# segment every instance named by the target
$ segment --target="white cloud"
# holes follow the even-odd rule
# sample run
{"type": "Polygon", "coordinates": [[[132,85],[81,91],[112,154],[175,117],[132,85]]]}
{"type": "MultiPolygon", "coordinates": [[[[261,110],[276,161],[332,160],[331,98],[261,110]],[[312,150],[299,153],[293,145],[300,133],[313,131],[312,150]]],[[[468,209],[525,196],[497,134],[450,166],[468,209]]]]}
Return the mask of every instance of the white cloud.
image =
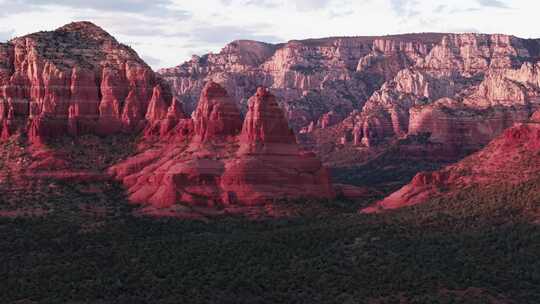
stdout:
{"type": "Polygon", "coordinates": [[[190,16],[187,12],[173,7],[173,2],[170,0],[155,0],[151,1],[139,0],[94,0],[90,1],[86,0],[2,0],[1,2],[4,14],[14,13],[18,13],[22,11],[29,11],[42,9],[44,7],[56,6],[65,7],[69,7],[76,10],[83,9],[91,9],[97,11],[127,13],[135,13],[145,15],[161,17],[169,16],[185,18],[190,16]]]}
{"type": "Polygon", "coordinates": [[[0,42],[3,42],[8,40],[13,37],[14,31],[15,30],[4,30],[0,29],[0,42]]]}
{"type": "Polygon", "coordinates": [[[490,33],[505,33],[525,37],[540,37],[540,28],[531,26],[522,20],[535,20],[540,7],[540,2],[525,0],[340,0],[159,0],[155,1],[137,0],[98,0],[94,1],[68,0],[51,1],[47,0],[0,0],[0,38],[6,39],[13,35],[21,35],[41,30],[51,30],[75,20],[89,20],[101,26],[121,41],[134,47],[155,68],[177,65],[190,58],[193,53],[202,54],[209,51],[218,52],[229,40],[242,39],[252,39],[272,42],[308,38],[335,36],[381,35],[410,32],[433,32],[470,31],[490,33]],[[13,27],[14,33],[8,32],[13,27]]]}
{"type": "Polygon", "coordinates": [[[159,66],[161,62],[162,61],[158,58],[151,56],[147,55],[143,55],[142,58],[148,65],[153,66],[159,66]]]}
{"type": "Polygon", "coordinates": [[[498,0],[478,0],[478,3],[483,6],[487,7],[500,8],[509,8],[509,7],[505,2],[498,0]]]}
{"type": "Polygon", "coordinates": [[[298,10],[303,11],[307,11],[321,9],[326,7],[330,4],[330,0],[295,0],[292,2],[294,2],[298,10]]]}
{"type": "Polygon", "coordinates": [[[401,17],[410,17],[418,14],[418,7],[420,4],[418,1],[414,0],[390,0],[390,2],[391,6],[395,13],[397,15],[401,17]]]}
{"type": "Polygon", "coordinates": [[[193,41],[213,45],[223,46],[229,42],[242,39],[247,40],[252,40],[263,41],[273,43],[281,42],[283,40],[276,36],[269,34],[263,34],[265,28],[269,28],[271,26],[264,24],[255,24],[249,27],[233,26],[221,26],[219,25],[215,26],[197,27],[190,33],[193,41]]]}

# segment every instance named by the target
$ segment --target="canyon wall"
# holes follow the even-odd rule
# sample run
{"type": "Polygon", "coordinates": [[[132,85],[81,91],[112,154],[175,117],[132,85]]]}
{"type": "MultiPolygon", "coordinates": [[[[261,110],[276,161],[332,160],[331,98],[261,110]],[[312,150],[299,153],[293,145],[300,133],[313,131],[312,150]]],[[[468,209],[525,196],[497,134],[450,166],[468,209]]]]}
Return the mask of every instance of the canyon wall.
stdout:
{"type": "Polygon", "coordinates": [[[197,57],[179,66],[158,71],[172,87],[174,94],[185,102],[188,111],[196,105],[196,99],[204,82],[210,79],[222,84],[231,92],[231,96],[245,111],[247,100],[260,84],[268,87],[278,97],[294,130],[298,133],[312,135],[314,130],[338,125],[345,133],[335,141],[342,143],[344,138],[350,138],[350,144],[365,146],[382,144],[392,139],[421,134],[432,134],[431,140],[446,144],[467,146],[474,148],[484,145],[513,123],[526,120],[539,105],[537,68],[539,41],[506,35],[425,33],[377,37],[348,37],[302,40],[273,45],[252,41],[235,41],[225,47],[220,53],[197,57]],[[463,138],[459,138],[462,133],[468,134],[463,138]]]}

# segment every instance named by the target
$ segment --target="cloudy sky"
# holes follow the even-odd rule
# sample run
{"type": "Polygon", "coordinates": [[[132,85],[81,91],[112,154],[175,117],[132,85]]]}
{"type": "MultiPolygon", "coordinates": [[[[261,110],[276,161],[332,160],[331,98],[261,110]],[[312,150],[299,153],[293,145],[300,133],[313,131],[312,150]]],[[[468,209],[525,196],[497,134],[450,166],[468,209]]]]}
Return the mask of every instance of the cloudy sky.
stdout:
{"type": "Polygon", "coordinates": [[[531,0],[313,0],[91,0],[0,0],[0,41],[40,30],[51,30],[73,21],[89,20],[104,28],[122,42],[131,46],[154,68],[175,66],[190,58],[192,54],[201,54],[219,51],[226,43],[236,39],[251,39],[269,42],[281,42],[295,39],[336,36],[378,35],[411,32],[466,32],[505,33],[527,38],[540,38],[540,26],[534,26],[540,7],[540,2],[531,0]]]}

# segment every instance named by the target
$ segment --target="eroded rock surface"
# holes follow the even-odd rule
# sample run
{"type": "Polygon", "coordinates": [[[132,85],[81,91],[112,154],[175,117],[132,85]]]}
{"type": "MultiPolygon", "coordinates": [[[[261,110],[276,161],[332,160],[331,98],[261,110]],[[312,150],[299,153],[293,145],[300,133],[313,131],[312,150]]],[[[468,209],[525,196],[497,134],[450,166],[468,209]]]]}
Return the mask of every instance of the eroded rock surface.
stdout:
{"type": "Polygon", "coordinates": [[[224,85],[231,94],[232,99],[243,107],[259,85],[269,87],[272,93],[278,97],[288,119],[297,133],[313,137],[319,134],[313,130],[335,127],[344,133],[332,140],[335,146],[346,144],[371,147],[411,135],[433,134],[430,140],[456,150],[461,147],[466,150],[479,149],[515,122],[523,122],[539,107],[538,58],[539,41],[504,35],[466,34],[412,34],[392,36],[313,39],[274,45],[250,41],[236,41],[228,45],[219,53],[197,57],[177,67],[163,70],[159,72],[171,85],[175,94],[194,110],[198,95],[205,81],[211,79],[224,85]],[[464,138],[458,139],[465,132],[464,138]]]}
{"type": "Polygon", "coordinates": [[[174,135],[171,140],[126,160],[110,169],[110,173],[125,184],[133,202],[150,205],[154,207],[165,208],[179,204],[208,207],[225,206],[251,206],[282,198],[333,198],[333,190],[326,170],[314,154],[301,152],[294,136],[275,98],[267,89],[259,88],[254,96],[250,99],[247,113],[242,126],[240,112],[223,87],[210,81],[203,90],[198,106],[191,119],[184,119],[183,126],[192,125],[192,128],[186,128],[179,134],[174,135]]]}
{"type": "Polygon", "coordinates": [[[171,85],[175,94],[185,102],[190,112],[195,109],[197,99],[205,82],[210,79],[223,85],[239,105],[246,106],[248,98],[255,93],[258,86],[268,87],[278,98],[292,127],[297,131],[314,121],[318,121],[323,114],[333,111],[335,115],[342,119],[354,109],[362,106],[371,93],[385,81],[393,78],[397,72],[423,58],[442,36],[438,34],[430,34],[422,37],[415,35],[405,35],[381,37],[352,37],[316,39],[296,41],[276,45],[244,40],[235,41],[225,46],[219,54],[208,54],[201,57],[195,56],[189,61],[176,67],[158,71],[171,85]]]}
{"type": "Polygon", "coordinates": [[[31,142],[40,143],[51,137],[69,135],[96,134],[106,135],[122,131],[129,132],[139,132],[146,124],[146,120],[152,121],[167,111],[166,107],[171,103],[171,95],[168,90],[161,92],[160,81],[153,71],[139,57],[130,47],[121,44],[99,27],[89,22],[75,22],[51,32],[40,32],[17,38],[0,45],[0,106],[1,134],[4,139],[16,133],[28,133],[28,137],[31,142]]]}
{"type": "Polygon", "coordinates": [[[538,41],[520,39],[512,36],[471,34],[450,34],[444,36],[440,42],[430,51],[426,57],[407,68],[398,72],[394,78],[388,81],[368,99],[361,112],[353,114],[355,139],[354,144],[368,146],[386,141],[392,138],[402,138],[409,135],[430,134],[433,142],[442,143],[451,147],[478,148],[486,144],[515,122],[525,122],[540,105],[538,95],[538,55],[534,47],[538,41]]]}

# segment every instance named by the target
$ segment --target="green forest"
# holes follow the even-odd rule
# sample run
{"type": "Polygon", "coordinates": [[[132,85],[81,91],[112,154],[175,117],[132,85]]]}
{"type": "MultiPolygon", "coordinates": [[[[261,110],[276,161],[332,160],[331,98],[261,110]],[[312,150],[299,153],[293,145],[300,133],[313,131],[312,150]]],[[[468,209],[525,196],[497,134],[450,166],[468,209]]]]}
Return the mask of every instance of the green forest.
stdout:
{"type": "Polygon", "coordinates": [[[38,206],[48,213],[44,217],[0,218],[0,270],[2,303],[539,303],[540,297],[540,227],[534,220],[540,208],[540,180],[517,186],[486,189],[470,189],[450,198],[440,198],[423,205],[378,215],[361,215],[356,212],[362,204],[343,201],[297,201],[288,203],[302,206],[306,211],[290,218],[253,221],[240,217],[215,218],[207,222],[162,218],[135,217],[119,185],[107,182],[91,185],[52,182],[44,185],[35,184],[39,191],[31,192],[2,189],[1,209],[23,205],[38,206]],[[323,212],[308,212],[316,207],[323,212]]]}

